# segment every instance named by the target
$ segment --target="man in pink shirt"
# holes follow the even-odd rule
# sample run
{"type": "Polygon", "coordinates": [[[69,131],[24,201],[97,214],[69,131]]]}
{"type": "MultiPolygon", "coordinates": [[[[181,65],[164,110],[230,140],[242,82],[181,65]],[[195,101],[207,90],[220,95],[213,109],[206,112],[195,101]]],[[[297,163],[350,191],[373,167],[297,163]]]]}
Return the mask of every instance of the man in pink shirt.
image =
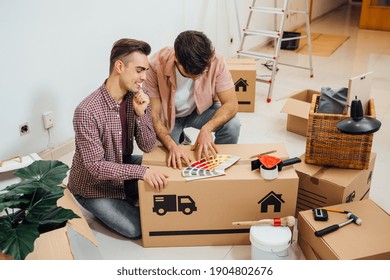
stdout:
{"type": "Polygon", "coordinates": [[[150,65],[145,83],[145,89],[150,96],[153,124],[158,139],[169,151],[167,165],[176,168],[182,168],[182,163],[190,166],[191,159],[179,145],[179,140],[184,128],[192,127],[200,130],[193,147],[197,152],[198,159],[204,156],[208,159],[210,155],[216,155],[218,152],[215,144],[237,144],[241,125],[236,114],[238,110],[238,104],[233,81],[229,71],[222,56],[216,54],[211,42],[206,35],[201,32],[191,30],[180,33],[174,43],[174,47],[166,47],[154,54],[150,61],[150,65]]]}

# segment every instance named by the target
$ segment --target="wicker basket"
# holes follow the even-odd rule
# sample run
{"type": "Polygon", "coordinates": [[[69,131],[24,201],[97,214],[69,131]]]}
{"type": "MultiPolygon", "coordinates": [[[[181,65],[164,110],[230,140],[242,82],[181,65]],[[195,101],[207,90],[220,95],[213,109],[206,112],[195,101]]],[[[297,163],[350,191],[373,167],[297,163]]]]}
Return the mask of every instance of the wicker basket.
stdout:
{"type": "MultiPolygon", "coordinates": [[[[305,162],[318,165],[333,166],[344,168],[359,169],[368,169],[373,139],[373,133],[366,135],[350,135],[342,133],[336,128],[336,124],[340,121],[348,117],[349,115],[316,113],[318,107],[319,95],[313,95],[313,97],[309,113],[308,127],[306,143],[305,162]]],[[[369,102],[367,115],[375,118],[374,102],[372,98],[369,102]]]]}

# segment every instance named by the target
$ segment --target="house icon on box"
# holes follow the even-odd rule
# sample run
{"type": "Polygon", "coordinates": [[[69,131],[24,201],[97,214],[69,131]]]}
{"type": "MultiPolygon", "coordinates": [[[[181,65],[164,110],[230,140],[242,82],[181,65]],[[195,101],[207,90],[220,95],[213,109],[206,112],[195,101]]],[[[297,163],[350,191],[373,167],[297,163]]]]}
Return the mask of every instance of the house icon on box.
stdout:
{"type": "Polygon", "coordinates": [[[273,206],[274,210],[273,212],[281,212],[281,204],[286,202],[281,198],[282,194],[277,194],[272,191],[271,191],[259,201],[258,200],[258,204],[260,204],[260,212],[263,213],[267,213],[268,211],[268,207],[273,206]]]}
{"type": "Polygon", "coordinates": [[[247,87],[248,85],[247,80],[245,80],[242,78],[241,78],[235,82],[235,91],[238,92],[240,91],[240,88],[242,88],[242,91],[245,92],[247,91],[247,87]]]}

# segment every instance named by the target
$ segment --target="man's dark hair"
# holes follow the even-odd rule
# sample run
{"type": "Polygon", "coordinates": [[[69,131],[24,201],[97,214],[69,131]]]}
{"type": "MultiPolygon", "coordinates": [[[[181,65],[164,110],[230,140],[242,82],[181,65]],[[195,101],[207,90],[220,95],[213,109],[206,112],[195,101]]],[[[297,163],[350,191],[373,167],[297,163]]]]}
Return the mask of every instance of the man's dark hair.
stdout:
{"type": "MultiPolygon", "coordinates": [[[[134,52],[139,52],[145,54],[147,57],[151,52],[151,48],[149,44],[143,41],[138,40],[134,39],[129,39],[125,38],[119,40],[114,43],[111,51],[110,60],[110,66],[109,73],[111,73],[113,69],[115,61],[120,60],[121,60],[128,55],[134,52]]],[[[129,61],[124,61],[125,65],[129,61]]]]}
{"type": "Polygon", "coordinates": [[[198,75],[203,73],[206,69],[210,65],[211,59],[214,55],[214,48],[212,45],[212,43],[204,33],[198,31],[188,30],[190,31],[185,31],[179,34],[175,40],[174,45],[175,54],[178,61],[183,67],[186,72],[191,75],[198,75]]]}

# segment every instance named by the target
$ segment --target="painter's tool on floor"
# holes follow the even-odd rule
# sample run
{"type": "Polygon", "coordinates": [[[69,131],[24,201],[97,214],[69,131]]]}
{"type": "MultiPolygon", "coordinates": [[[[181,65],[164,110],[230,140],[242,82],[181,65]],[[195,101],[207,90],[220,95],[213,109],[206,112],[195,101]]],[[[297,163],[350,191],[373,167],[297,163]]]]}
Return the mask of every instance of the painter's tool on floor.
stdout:
{"type": "Polygon", "coordinates": [[[353,222],[358,225],[360,225],[362,224],[362,220],[357,216],[350,212],[347,213],[348,220],[344,222],[339,224],[335,224],[318,231],[315,232],[315,236],[320,237],[321,237],[327,234],[335,231],[344,226],[349,224],[353,222]]]}
{"type": "Polygon", "coordinates": [[[263,225],[282,226],[287,226],[291,227],[294,226],[295,222],[295,217],[291,216],[286,216],[288,217],[278,218],[268,219],[264,219],[256,221],[246,221],[232,222],[232,225],[248,225],[252,226],[263,225]]]}

